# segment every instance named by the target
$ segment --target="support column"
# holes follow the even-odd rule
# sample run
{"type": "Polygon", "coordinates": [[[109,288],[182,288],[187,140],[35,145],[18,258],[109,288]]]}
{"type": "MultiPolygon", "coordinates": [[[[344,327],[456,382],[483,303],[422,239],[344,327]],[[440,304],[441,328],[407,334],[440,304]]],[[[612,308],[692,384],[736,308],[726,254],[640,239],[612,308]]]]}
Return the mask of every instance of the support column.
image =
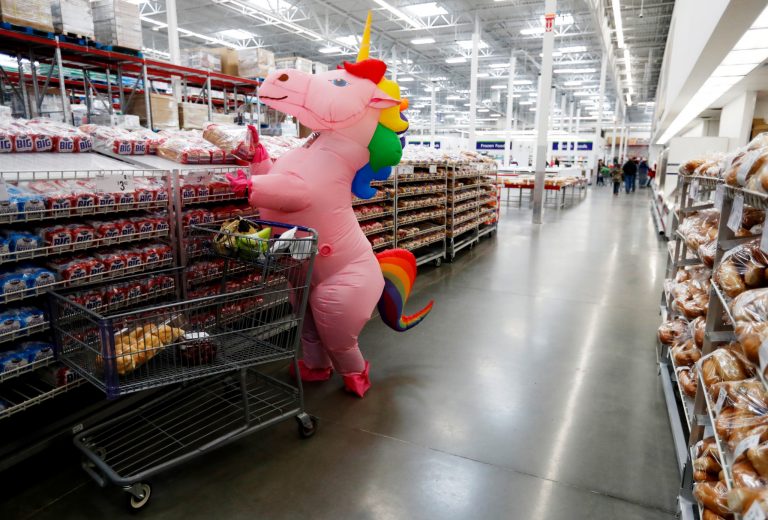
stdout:
{"type": "MultiPolygon", "coordinates": [[[[599,90],[599,102],[597,120],[595,131],[595,135],[593,143],[593,160],[592,167],[596,169],[598,159],[604,155],[602,152],[602,142],[601,138],[602,130],[602,122],[604,106],[605,89],[607,70],[607,57],[604,51],[601,60],[601,68],[599,90]]],[[[598,171],[595,175],[599,175],[598,171]]]]}
{"type": "Polygon", "coordinates": [[[148,77],[148,73],[145,60],[142,64],[142,84],[144,92],[145,104],[146,118],[147,128],[153,131],[153,125],[151,109],[151,88],[148,77]]]}
{"type": "Polygon", "coordinates": [[[469,147],[470,151],[474,151],[476,147],[477,89],[477,81],[478,67],[479,51],[480,29],[479,18],[476,14],[475,19],[475,26],[472,38],[471,73],[470,80],[469,132],[469,147]]]}
{"type": "Polygon", "coordinates": [[[574,136],[574,162],[575,164],[575,159],[578,153],[578,148],[580,131],[581,115],[581,107],[579,107],[576,112],[576,116],[574,136]]]}
{"type": "Polygon", "coordinates": [[[617,126],[619,106],[619,101],[617,100],[615,105],[614,112],[613,124],[612,133],[612,138],[610,160],[612,163],[616,157],[616,146],[617,130],[617,126]]]}
{"type": "Polygon", "coordinates": [[[433,149],[435,148],[436,136],[435,137],[436,131],[436,85],[434,82],[432,83],[431,94],[430,123],[431,145],[433,149]]]}
{"type": "MultiPolygon", "coordinates": [[[[573,137],[574,131],[574,113],[576,102],[574,98],[569,104],[569,110],[567,131],[571,136],[571,142],[577,142],[577,139],[573,137]]],[[[578,145],[574,144],[574,163],[575,161],[575,155],[577,146],[578,145]]]]}
{"type": "Polygon", "coordinates": [[[69,103],[64,75],[61,53],[59,45],[59,37],[56,35],[55,63],[58,74],[59,87],[63,114],[63,122],[70,124],[74,124],[70,115],[69,103]]]}
{"type": "MultiPolygon", "coordinates": [[[[537,224],[542,224],[543,202],[547,148],[547,123],[549,114],[552,78],[554,34],[551,26],[543,35],[542,65],[538,96],[538,109],[536,113],[537,140],[536,149],[535,180],[533,194],[533,210],[532,223],[537,224]]],[[[556,0],[545,0],[545,16],[554,16],[556,9],[556,0]]]]}
{"type": "MultiPolygon", "coordinates": [[[[166,18],[170,60],[174,65],[180,65],[180,48],[179,41],[177,17],[176,0],[165,0],[166,12],[166,18]]],[[[171,81],[172,85],[173,95],[176,102],[181,102],[181,77],[173,76],[171,81]]]]}
{"type": "Polygon", "coordinates": [[[399,66],[397,58],[397,54],[396,47],[393,47],[392,52],[392,59],[391,78],[392,81],[397,82],[399,66]]]}
{"type": "Polygon", "coordinates": [[[503,157],[503,163],[502,167],[508,167],[510,163],[512,122],[514,103],[514,84],[516,64],[516,57],[513,50],[511,54],[507,93],[507,101],[505,127],[505,145],[503,157]]]}

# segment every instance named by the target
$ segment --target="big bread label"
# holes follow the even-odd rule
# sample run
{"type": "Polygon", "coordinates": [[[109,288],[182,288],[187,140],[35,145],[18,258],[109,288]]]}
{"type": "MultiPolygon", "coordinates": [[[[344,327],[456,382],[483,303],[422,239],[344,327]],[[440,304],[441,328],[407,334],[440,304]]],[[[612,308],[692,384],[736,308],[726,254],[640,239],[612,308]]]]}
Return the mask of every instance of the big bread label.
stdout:
{"type": "Polygon", "coordinates": [[[134,144],[133,149],[133,153],[136,155],[142,155],[146,154],[146,142],[144,141],[136,141],[134,144]]]}
{"type": "Polygon", "coordinates": [[[56,149],[60,153],[68,153],[74,151],[74,143],[72,139],[67,137],[63,137],[58,140],[56,149]]]}
{"type": "Polygon", "coordinates": [[[132,153],[133,149],[130,142],[127,142],[122,141],[118,142],[117,150],[117,154],[122,155],[129,155],[132,153]]]}
{"type": "Polygon", "coordinates": [[[91,150],[92,148],[92,142],[90,138],[80,138],[77,142],[77,147],[79,152],[87,152],[91,150]]]}
{"type": "Polygon", "coordinates": [[[756,435],[752,435],[743,439],[738,443],[734,452],[734,456],[733,461],[737,460],[740,456],[749,449],[756,448],[760,443],[760,435],[758,434],[756,435]]]}
{"type": "Polygon", "coordinates": [[[766,516],[763,510],[761,500],[757,499],[753,503],[747,512],[742,517],[743,520],[765,520],[766,516]]]}
{"type": "Polygon", "coordinates": [[[16,152],[29,152],[33,151],[34,147],[33,141],[31,137],[27,135],[16,135],[14,142],[14,148],[16,152]]]}
{"type": "Polygon", "coordinates": [[[169,226],[167,221],[163,220],[156,223],[156,230],[159,231],[165,231],[169,229],[169,226]]]}
{"type": "Polygon", "coordinates": [[[102,306],[103,301],[100,295],[93,294],[88,297],[84,302],[84,308],[91,310],[97,309],[102,306]]]}
{"type": "Polygon", "coordinates": [[[52,139],[48,136],[41,136],[43,135],[34,137],[34,150],[38,152],[50,151],[53,147],[52,139]]]}
{"type": "Polygon", "coordinates": [[[13,143],[11,139],[8,135],[2,134],[0,137],[0,153],[9,153],[13,151],[13,143]]]}
{"type": "Polygon", "coordinates": [[[127,293],[127,297],[131,299],[135,299],[140,297],[142,293],[141,287],[139,286],[131,286],[128,291],[127,293]]]}

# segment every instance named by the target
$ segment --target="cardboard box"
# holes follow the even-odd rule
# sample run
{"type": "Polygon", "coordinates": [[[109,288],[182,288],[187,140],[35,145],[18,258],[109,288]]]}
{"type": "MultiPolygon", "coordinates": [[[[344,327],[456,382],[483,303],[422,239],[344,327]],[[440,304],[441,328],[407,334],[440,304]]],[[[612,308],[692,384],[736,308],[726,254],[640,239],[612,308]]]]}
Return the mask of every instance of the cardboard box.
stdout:
{"type": "Polygon", "coordinates": [[[217,54],[200,50],[191,50],[185,52],[182,56],[182,65],[187,67],[217,72],[221,72],[222,66],[222,58],[217,54]]]}
{"type": "Polygon", "coordinates": [[[752,139],[761,133],[768,132],[768,123],[763,119],[753,119],[751,138],[752,139]]]}
{"type": "Polygon", "coordinates": [[[207,104],[202,104],[183,102],[178,105],[179,124],[181,128],[188,129],[202,129],[204,124],[209,120],[208,115],[208,108],[207,104]]]}
{"type": "MultiPolygon", "coordinates": [[[[153,129],[159,130],[168,129],[179,129],[179,116],[178,105],[172,96],[157,94],[150,94],[150,107],[153,124],[153,129]]],[[[143,95],[137,95],[132,98],[130,105],[126,107],[125,113],[139,116],[140,121],[142,126],[148,127],[147,122],[145,104],[145,100],[143,95]]]]}
{"type": "Polygon", "coordinates": [[[103,44],[119,46],[139,50],[143,47],[143,41],[139,7],[137,3],[124,0],[96,0],[91,3],[93,18],[95,40],[103,44]]]}
{"type": "Polygon", "coordinates": [[[57,33],[72,34],[87,38],[94,39],[94,26],[90,0],[51,0],[51,7],[53,26],[57,33]]]}
{"type": "Polygon", "coordinates": [[[253,48],[251,49],[241,49],[237,51],[238,63],[238,75],[247,78],[261,78],[265,77],[276,68],[275,63],[274,53],[265,49],[259,48],[253,48]]]}
{"type": "Polygon", "coordinates": [[[50,0],[0,0],[0,20],[12,24],[22,26],[31,27],[42,31],[53,32],[53,25],[50,0]]]}
{"type": "Polygon", "coordinates": [[[318,74],[326,72],[330,69],[329,68],[326,64],[319,62],[313,62],[313,72],[314,74],[318,74]]]}
{"type": "Polygon", "coordinates": [[[211,117],[211,122],[215,123],[228,124],[234,124],[235,117],[234,113],[227,114],[219,113],[213,113],[211,117]]]}
{"type": "Polygon", "coordinates": [[[300,57],[282,57],[275,60],[275,67],[278,69],[295,69],[309,74],[313,74],[313,62],[308,59],[300,57]]]}
{"type": "Polygon", "coordinates": [[[220,58],[221,66],[220,70],[224,74],[235,76],[239,76],[238,59],[237,52],[233,49],[225,47],[219,47],[217,48],[205,48],[205,52],[211,53],[216,55],[220,58]]]}

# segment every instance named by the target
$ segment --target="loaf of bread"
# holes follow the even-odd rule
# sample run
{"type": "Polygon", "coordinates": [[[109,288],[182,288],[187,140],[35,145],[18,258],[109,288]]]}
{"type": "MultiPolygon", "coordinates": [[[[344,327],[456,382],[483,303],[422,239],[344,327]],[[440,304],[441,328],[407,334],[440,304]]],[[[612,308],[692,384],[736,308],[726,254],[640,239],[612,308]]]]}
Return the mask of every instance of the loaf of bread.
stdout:
{"type": "Polygon", "coordinates": [[[688,397],[695,398],[697,390],[697,378],[694,371],[694,368],[685,367],[678,369],[677,374],[681,389],[688,397]]]}
{"type": "Polygon", "coordinates": [[[690,327],[691,331],[694,341],[695,345],[699,348],[703,347],[705,332],[706,324],[706,320],[703,316],[695,319],[691,322],[690,327]]]}
{"type": "Polygon", "coordinates": [[[720,515],[730,515],[727,498],[728,489],[725,483],[719,481],[717,482],[700,482],[695,484],[693,490],[694,497],[706,508],[720,515]]]}
{"type": "Polygon", "coordinates": [[[676,366],[690,366],[697,362],[701,357],[701,351],[695,344],[693,339],[689,337],[689,339],[677,345],[670,348],[670,352],[673,357],[676,366]]]}
{"type": "MultiPolygon", "coordinates": [[[[706,509],[703,510],[702,520],[726,520],[726,518],[725,517],[718,514],[709,509],[704,508],[706,509]]],[[[727,517],[730,518],[730,515],[727,517]]]]}
{"type": "Polygon", "coordinates": [[[681,318],[677,318],[666,322],[661,325],[658,330],[658,338],[661,343],[665,345],[671,345],[685,338],[690,334],[688,321],[681,318]]]}
{"type": "MultiPolygon", "coordinates": [[[[150,360],[166,347],[185,333],[182,329],[167,325],[145,324],[115,335],[114,339],[115,345],[115,364],[118,374],[125,375],[133,371],[150,360]]],[[[96,361],[99,366],[103,365],[103,359],[99,355],[96,361]]]]}
{"type": "Polygon", "coordinates": [[[768,514],[768,488],[736,488],[727,494],[727,504],[730,511],[739,514],[743,514],[749,511],[755,501],[758,501],[763,512],[768,514]]]}
{"type": "Polygon", "coordinates": [[[760,476],[768,478],[768,445],[763,444],[747,450],[747,458],[760,476]]]}

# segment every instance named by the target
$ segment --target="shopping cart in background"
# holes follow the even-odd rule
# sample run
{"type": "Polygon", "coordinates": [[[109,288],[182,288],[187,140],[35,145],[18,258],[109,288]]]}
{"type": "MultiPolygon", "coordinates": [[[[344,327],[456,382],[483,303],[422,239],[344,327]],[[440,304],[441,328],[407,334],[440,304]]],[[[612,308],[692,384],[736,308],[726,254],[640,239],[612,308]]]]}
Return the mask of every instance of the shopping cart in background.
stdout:
{"type": "Polygon", "coordinates": [[[289,384],[259,372],[258,366],[281,360],[291,360],[298,374],[298,347],[317,242],[316,233],[311,229],[264,221],[242,220],[224,230],[214,227],[194,226],[196,235],[208,235],[206,252],[220,271],[208,287],[211,295],[115,312],[87,308],[66,292],[51,293],[52,327],[57,340],[59,359],[111,398],[172,385],[167,392],[137,408],[77,434],[74,441],[84,455],[83,468],[102,486],[111,483],[122,487],[128,494],[128,508],[135,511],[147,506],[152,490],[147,478],[201,454],[289,418],[296,418],[302,438],[313,436],[318,420],[304,411],[301,381],[289,384]]]}

